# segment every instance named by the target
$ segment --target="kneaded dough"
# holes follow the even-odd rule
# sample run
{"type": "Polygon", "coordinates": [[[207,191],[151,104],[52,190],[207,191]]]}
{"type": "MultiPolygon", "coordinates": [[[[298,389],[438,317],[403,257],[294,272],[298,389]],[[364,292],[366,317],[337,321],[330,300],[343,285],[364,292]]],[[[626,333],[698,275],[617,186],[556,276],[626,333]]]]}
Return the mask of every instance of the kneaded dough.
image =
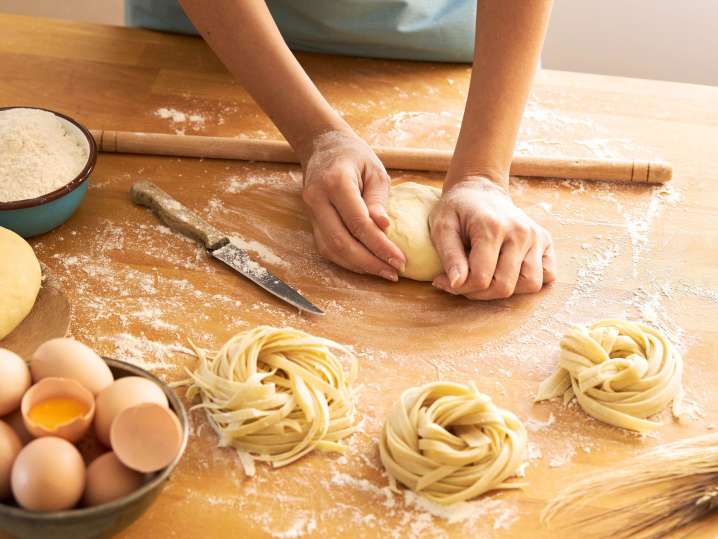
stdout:
{"type": "Polygon", "coordinates": [[[390,188],[388,204],[388,212],[391,223],[387,231],[387,237],[400,248],[407,258],[407,262],[404,271],[399,273],[400,276],[419,281],[432,281],[435,277],[443,272],[441,261],[431,239],[428,221],[429,216],[441,193],[441,189],[412,182],[407,182],[390,188]]]}
{"type": "Polygon", "coordinates": [[[437,504],[447,505],[468,500],[494,489],[522,488],[525,483],[508,480],[516,475],[527,456],[527,431],[515,415],[494,405],[489,397],[479,392],[475,386],[446,382],[435,382],[406,390],[395,405],[384,426],[379,443],[380,459],[395,490],[397,481],[437,504]]]}
{"type": "Polygon", "coordinates": [[[23,238],[6,228],[0,227],[0,280],[0,340],[12,332],[29,313],[34,304],[41,286],[41,268],[32,248],[23,238]]]}
{"type": "Polygon", "coordinates": [[[569,329],[560,344],[559,368],[552,375],[541,383],[537,392],[536,401],[562,396],[565,404],[575,398],[585,412],[595,418],[611,425],[639,432],[653,431],[660,427],[660,422],[645,419],[658,413],[672,402],[673,415],[679,418],[682,395],[682,378],[683,362],[680,355],[661,332],[646,325],[622,320],[607,319],[597,322],[588,327],[577,325],[569,329]]]}

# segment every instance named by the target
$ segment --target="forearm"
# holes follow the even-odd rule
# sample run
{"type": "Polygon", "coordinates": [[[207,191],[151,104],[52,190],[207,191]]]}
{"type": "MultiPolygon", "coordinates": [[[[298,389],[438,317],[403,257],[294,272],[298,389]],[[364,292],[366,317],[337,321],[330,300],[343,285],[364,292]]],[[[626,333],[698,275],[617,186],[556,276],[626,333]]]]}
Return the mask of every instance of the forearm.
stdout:
{"type": "Polygon", "coordinates": [[[477,11],[477,24],[474,61],[466,106],[462,125],[452,161],[445,182],[445,189],[469,176],[485,176],[504,187],[508,184],[509,171],[519,126],[538,62],[551,10],[552,0],[478,0],[477,11]]]}
{"type": "Polygon", "coordinates": [[[352,130],[330,106],[309,78],[285,43],[264,2],[257,1],[227,0],[208,2],[201,0],[180,0],[182,6],[194,25],[223,63],[271,119],[302,159],[310,154],[312,140],[321,133],[333,130],[352,130]]]}

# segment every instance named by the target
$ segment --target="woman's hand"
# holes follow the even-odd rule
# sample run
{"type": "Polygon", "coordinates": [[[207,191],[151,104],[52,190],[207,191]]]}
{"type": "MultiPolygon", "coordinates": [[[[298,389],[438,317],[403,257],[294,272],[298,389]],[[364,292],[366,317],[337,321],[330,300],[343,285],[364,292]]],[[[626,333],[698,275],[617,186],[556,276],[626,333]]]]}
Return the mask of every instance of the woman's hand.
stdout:
{"type": "Polygon", "coordinates": [[[555,256],[549,232],[539,225],[514,204],[506,191],[488,179],[480,176],[473,176],[455,183],[446,190],[430,216],[430,227],[432,239],[441,259],[445,273],[435,278],[433,283],[437,288],[475,300],[489,300],[509,297],[514,294],[539,292],[542,286],[555,280],[555,256]]]}
{"type": "Polygon", "coordinates": [[[331,131],[316,138],[312,143],[306,159],[302,159],[304,174],[303,198],[309,209],[315,241],[320,254],[341,266],[356,272],[377,275],[391,281],[398,281],[397,270],[402,269],[406,261],[404,254],[383,232],[389,225],[389,219],[385,208],[388,195],[390,180],[381,162],[368,145],[356,135],[347,131],[331,131]]]}
{"type": "Polygon", "coordinates": [[[389,223],[384,207],[388,194],[388,178],[382,165],[369,147],[352,130],[321,94],[287,46],[265,2],[223,1],[220,10],[201,0],[181,0],[183,8],[212,49],[280,130],[299,156],[303,166],[305,179],[304,198],[310,210],[316,243],[320,252],[335,263],[357,272],[376,274],[393,281],[398,279],[397,272],[405,263],[405,256],[385,235],[383,230],[389,223]],[[235,30],[240,21],[243,27],[241,33],[235,30]]]}

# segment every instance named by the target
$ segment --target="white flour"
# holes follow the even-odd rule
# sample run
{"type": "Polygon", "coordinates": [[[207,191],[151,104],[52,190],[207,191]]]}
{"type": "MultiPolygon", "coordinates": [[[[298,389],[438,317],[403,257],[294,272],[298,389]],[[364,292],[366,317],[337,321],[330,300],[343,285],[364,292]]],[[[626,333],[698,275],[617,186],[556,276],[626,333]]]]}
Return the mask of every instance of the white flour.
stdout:
{"type": "Polygon", "coordinates": [[[169,120],[171,125],[174,129],[176,134],[181,135],[185,134],[185,126],[189,126],[192,131],[200,131],[205,125],[206,118],[203,114],[197,113],[187,113],[175,108],[165,107],[160,107],[154,112],[154,116],[163,119],[169,120]]]}
{"type": "Polygon", "coordinates": [[[51,192],[70,182],[81,172],[88,160],[89,147],[56,116],[50,112],[33,109],[12,109],[0,112],[0,203],[34,198],[51,192]]]}

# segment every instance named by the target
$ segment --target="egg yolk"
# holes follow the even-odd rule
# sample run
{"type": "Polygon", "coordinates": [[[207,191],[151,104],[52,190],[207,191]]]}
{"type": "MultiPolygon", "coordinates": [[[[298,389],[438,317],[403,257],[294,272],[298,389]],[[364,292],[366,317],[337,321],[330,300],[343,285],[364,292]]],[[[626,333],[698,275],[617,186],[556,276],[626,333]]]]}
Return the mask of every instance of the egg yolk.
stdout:
{"type": "Polygon", "coordinates": [[[84,403],[72,398],[62,397],[52,398],[40,402],[32,407],[29,411],[28,416],[31,421],[36,424],[49,429],[53,429],[59,426],[70,422],[75,419],[83,416],[87,413],[89,409],[84,403]]]}

